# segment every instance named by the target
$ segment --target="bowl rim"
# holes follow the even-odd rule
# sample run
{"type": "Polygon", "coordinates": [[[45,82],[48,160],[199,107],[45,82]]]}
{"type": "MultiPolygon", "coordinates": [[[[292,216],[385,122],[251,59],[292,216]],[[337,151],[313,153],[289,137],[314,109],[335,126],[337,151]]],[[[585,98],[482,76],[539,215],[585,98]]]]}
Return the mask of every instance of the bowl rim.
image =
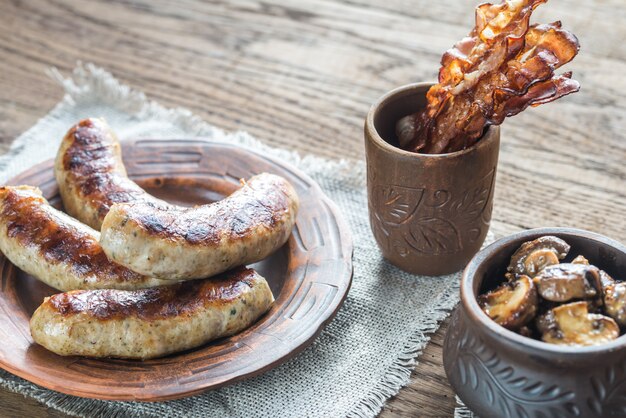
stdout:
{"type": "Polygon", "coordinates": [[[430,154],[426,154],[407,151],[398,147],[391,145],[380,136],[374,122],[375,117],[386,102],[390,100],[395,96],[405,93],[430,87],[437,83],[434,81],[418,82],[406,84],[393,89],[384,94],[377,99],[370,108],[365,119],[365,129],[370,139],[375,145],[384,150],[391,153],[395,153],[402,157],[436,159],[457,157],[471,152],[481,147],[486,146],[486,143],[493,141],[500,133],[500,125],[492,125],[488,126],[487,130],[480,139],[474,145],[462,150],[450,153],[430,154]]]}
{"type": "Polygon", "coordinates": [[[566,235],[575,235],[585,239],[599,242],[609,245],[619,252],[626,253],[626,246],[615,240],[597,233],[575,228],[563,227],[545,227],[525,230],[499,239],[477,253],[469,263],[463,272],[460,293],[461,303],[470,321],[487,330],[491,335],[495,335],[518,347],[522,350],[527,349],[555,355],[582,356],[593,354],[604,354],[626,348],[626,333],[611,342],[593,346],[576,347],[555,345],[523,336],[505,328],[495,322],[481,309],[473,292],[474,272],[491,256],[499,251],[505,245],[518,240],[522,242],[532,237],[547,235],[561,236],[566,235]]]}

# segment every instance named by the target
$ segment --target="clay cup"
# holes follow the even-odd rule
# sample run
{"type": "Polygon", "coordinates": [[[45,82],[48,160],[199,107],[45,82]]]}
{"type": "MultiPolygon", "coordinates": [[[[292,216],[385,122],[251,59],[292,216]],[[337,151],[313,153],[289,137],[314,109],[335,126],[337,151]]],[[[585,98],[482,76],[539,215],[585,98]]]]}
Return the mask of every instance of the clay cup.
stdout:
{"type": "Polygon", "coordinates": [[[370,225],[383,256],[394,265],[410,273],[431,276],[448,274],[461,270],[480,248],[486,236],[490,223],[498,157],[500,136],[499,127],[489,127],[477,144],[465,150],[446,154],[419,154],[399,149],[395,129],[396,122],[403,117],[414,113],[426,105],[425,95],[432,83],[415,83],[398,88],[386,94],[373,105],[367,116],[365,124],[365,143],[367,166],[367,188],[370,225]]]}

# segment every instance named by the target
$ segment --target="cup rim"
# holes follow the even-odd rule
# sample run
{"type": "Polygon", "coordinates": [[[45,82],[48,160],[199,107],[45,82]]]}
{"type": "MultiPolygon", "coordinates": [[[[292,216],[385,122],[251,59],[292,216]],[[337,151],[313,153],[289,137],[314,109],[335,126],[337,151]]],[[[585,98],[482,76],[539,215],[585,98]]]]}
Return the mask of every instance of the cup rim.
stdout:
{"type": "Polygon", "coordinates": [[[591,240],[607,244],[619,252],[626,253],[626,246],[615,240],[600,234],[576,228],[558,227],[546,227],[526,230],[501,238],[478,252],[472,259],[464,270],[462,276],[460,294],[461,302],[469,320],[491,335],[495,335],[521,350],[532,350],[557,356],[562,355],[579,357],[594,354],[606,354],[626,347],[626,334],[625,334],[610,342],[594,346],[576,347],[555,345],[523,336],[501,326],[491,319],[479,306],[473,291],[475,272],[489,257],[497,253],[504,245],[517,241],[523,241],[545,235],[561,235],[566,234],[579,236],[587,240],[591,240]]]}
{"type": "Polygon", "coordinates": [[[472,146],[468,148],[450,153],[430,154],[418,153],[405,150],[390,144],[380,136],[375,126],[374,121],[376,115],[384,103],[394,96],[409,90],[433,86],[436,82],[432,81],[430,82],[419,82],[407,84],[393,89],[378,98],[370,108],[367,115],[365,128],[368,134],[367,136],[372,140],[374,144],[388,152],[395,153],[401,156],[413,158],[417,157],[422,158],[436,159],[456,157],[464,155],[484,146],[495,139],[499,134],[500,126],[496,125],[490,125],[481,138],[472,146]]]}

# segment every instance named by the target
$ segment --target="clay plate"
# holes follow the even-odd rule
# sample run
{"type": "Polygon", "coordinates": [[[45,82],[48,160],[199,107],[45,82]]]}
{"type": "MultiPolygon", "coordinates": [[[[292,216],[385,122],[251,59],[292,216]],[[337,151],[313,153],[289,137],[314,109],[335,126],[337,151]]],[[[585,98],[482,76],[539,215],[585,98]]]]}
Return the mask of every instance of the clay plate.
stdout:
{"type": "MultiPolygon", "coordinates": [[[[288,242],[281,250],[253,266],[267,279],[276,298],[274,307],[252,327],[233,337],[217,341],[193,350],[150,361],[102,360],[58,356],[34,343],[29,333],[29,319],[44,297],[57,292],[17,269],[0,254],[1,287],[0,292],[0,366],[10,372],[41,386],[75,396],[112,400],[161,401],[189,396],[260,374],[287,361],[305,348],[334,316],[347,295],[352,275],[352,245],[348,228],[335,207],[312,179],[288,164],[239,147],[200,140],[138,140],[123,142],[123,155],[129,175],[154,195],[181,205],[202,204],[217,200],[235,190],[240,180],[261,172],[271,172],[285,177],[294,185],[301,199],[301,207],[293,233],[288,242]]],[[[40,187],[45,197],[57,207],[62,207],[51,160],[37,165],[11,180],[8,184],[27,184],[40,187]]]]}

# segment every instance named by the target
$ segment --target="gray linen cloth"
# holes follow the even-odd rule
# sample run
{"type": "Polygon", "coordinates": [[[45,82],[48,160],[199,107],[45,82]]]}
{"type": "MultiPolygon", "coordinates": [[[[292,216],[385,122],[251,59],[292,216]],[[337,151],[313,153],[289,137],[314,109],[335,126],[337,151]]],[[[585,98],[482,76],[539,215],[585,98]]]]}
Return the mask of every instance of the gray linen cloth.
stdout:
{"type": "Polygon", "coordinates": [[[455,409],[454,418],[480,418],[471,412],[471,411],[463,402],[457,395],[456,397],[456,401],[457,405],[455,409]]]}
{"type": "Polygon", "coordinates": [[[337,316],[309,348],[292,360],[262,375],[237,384],[181,400],[153,403],[98,401],[69,396],[37,386],[0,370],[0,386],[36,399],[55,409],[76,416],[130,417],[134,416],[263,417],[371,417],[379,413],[385,401],[408,383],[411,371],[428,339],[458,300],[459,274],[433,278],[409,275],[393,267],[382,259],[369,228],[367,212],[364,166],[362,162],[329,161],[312,156],[301,157],[291,151],[269,148],[243,132],[229,134],[207,124],[184,109],[167,109],[149,100],[141,93],[121,84],[109,73],[92,65],[79,65],[69,79],[65,79],[54,69],[49,73],[64,86],[66,96],[53,110],[17,139],[8,153],[0,158],[0,183],[37,163],[54,157],[63,134],[79,119],[91,116],[105,117],[121,139],[143,137],[170,139],[196,137],[237,144],[287,160],[311,176],[340,208],[352,230],[354,242],[354,277],[351,291],[337,316]]]}

